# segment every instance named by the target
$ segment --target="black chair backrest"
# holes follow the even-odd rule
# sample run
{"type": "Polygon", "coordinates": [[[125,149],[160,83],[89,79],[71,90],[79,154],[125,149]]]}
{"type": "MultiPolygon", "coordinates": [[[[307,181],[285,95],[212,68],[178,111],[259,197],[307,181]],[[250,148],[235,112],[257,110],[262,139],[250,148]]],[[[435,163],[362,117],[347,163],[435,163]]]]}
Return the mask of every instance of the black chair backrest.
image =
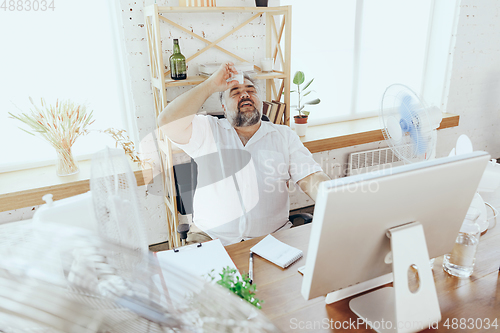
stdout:
{"type": "MultiPolygon", "coordinates": [[[[224,113],[213,113],[215,114],[210,114],[213,116],[219,118],[217,119],[221,119],[225,118],[225,117],[224,113]]],[[[270,121],[270,120],[266,115],[262,114],[261,120],[264,121],[270,121]]]]}

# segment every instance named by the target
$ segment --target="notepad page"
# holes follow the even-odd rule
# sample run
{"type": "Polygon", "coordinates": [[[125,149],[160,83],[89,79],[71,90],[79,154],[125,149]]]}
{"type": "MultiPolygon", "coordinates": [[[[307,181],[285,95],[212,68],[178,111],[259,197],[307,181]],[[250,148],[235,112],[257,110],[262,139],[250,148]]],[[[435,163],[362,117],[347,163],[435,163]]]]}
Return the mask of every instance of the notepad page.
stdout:
{"type": "Polygon", "coordinates": [[[262,240],[253,247],[250,250],[254,253],[275,264],[283,268],[287,267],[299,259],[303,256],[303,252],[300,250],[284,243],[278,240],[274,236],[268,235],[262,240]]]}
{"type": "Polygon", "coordinates": [[[220,274],[224,268],[228,267],[236,269],[237,275],[241,280],[241,275],[219,239],[216,239],[205,243],[188,245],[178,248],[178,253],[173,250],[157,252],[156,256],[161,269],[161,274],[151,277],[156,286],[160,294],[160,303],[166,307],[169,303],[181,305],[185,303],[185,299],[190,296],[193,292],[202,290],[206,282],[210,282],[215,283],[220,280],[220,274]],[[215,278],[213,281],[208,275],[210,272],[215,278]],[[189,287],[185,287],[186,283],[189,283],[189,287]]]}
{"type": "Polygon", "coordinates": [[[207,282],[212,280],[207,276],[212,270],[216,281],[220,280],[219,274],[222,273],[223,268],[228,267],[238,270],[222,244],[219,239],[203,243],[199,248],[197,243],[178,248],[178,252],[174,252],[173,250],[157,252],[157,257],[161,266],[166,268],[169,267],[179,267],[185,272],[206,280],[207,282]]]}

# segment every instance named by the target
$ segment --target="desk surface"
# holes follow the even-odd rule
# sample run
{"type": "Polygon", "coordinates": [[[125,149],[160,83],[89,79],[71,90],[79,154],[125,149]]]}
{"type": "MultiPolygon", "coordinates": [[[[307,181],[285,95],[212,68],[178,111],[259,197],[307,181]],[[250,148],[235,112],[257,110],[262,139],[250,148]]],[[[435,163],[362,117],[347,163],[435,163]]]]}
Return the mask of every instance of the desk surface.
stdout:
{"type": "MultiPolygon", "coordinates": [[[[358,318],[349,308],[350,298],[329,305],[325,305],[325,297],[320,297],[307,301],[301,295],[302,276],[297,272],[297,268],[305,264],[311,225],[306,225],[275,233],[275,238],[304,251],[304,257],[287,269],[283,269],[257,256],[254,256],[254,280],[257,286],[257,297],[265,301],[262,307],[264,313],[282,332],[324,332],[335,331],[328,328],[328,321],[338,322],[351,321],[356,322],[358,318]],[[316,329],[312,329],[312,325],[316,325],[316,329]]],[[[442,257],[436,258],[433,271],[442,317],[438,330],[425,330],[429,332],[491,332],[500,331],[500,277],[499,273],[500,257],[500,225],[482,235],[478,248],[474,273],[469,279],[459,279],[448,275],[442,268],[442,257]],[[443,326],[448,318],[450,326],[453,319],[473,318],[478,325],[487,318],[492,322],[497,317],[498,330],[493,327],[489,329],[458,329],[447,328],[443,326]]],[[[248,272],[249,249],[259,241],[261,237],[255,239],[227,246],[226,249],[240,272],[248,272]]],[[[362,325],[355,332],[375,332],[362,325]]]]}

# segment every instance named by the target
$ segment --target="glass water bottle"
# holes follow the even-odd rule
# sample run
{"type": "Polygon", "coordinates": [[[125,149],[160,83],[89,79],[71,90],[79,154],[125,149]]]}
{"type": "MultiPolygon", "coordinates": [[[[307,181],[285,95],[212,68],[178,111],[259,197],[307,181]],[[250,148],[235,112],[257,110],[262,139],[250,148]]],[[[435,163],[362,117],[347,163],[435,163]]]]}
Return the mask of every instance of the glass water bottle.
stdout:
{"type": "Polygon", "coordinates": [[[187,78],[186,66],[186,62],[185,57],[181,54],[178,39],[174,39],[173,44],[173,54],[171,55],[169,60],[170,64],[171,78],[174,80],[182,80],[187,78]]]}
{"type": "Polygon", "coordinates": [[[473,272],[476,253],[480,235],[480,226],[476,223],[478,218],[480,215],[480,211],[475,208],[469,208],[468,211],[453,248],[451,254],[446,254],[443,259],[443,269],[450,274],[462,278],[468,278],[473,272]]]}

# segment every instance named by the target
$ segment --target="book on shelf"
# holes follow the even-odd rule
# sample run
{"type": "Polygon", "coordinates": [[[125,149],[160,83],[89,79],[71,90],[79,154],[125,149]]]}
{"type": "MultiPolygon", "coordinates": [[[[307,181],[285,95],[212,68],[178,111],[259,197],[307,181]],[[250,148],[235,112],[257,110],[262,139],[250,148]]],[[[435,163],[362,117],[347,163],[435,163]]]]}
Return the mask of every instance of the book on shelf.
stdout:
{"type": "Polygon", "coordinates": [[[272,102],[278,104],[278,109],[276,117],[274,121],[274,123],[279,124],[284,124],[283,120],[283,116],[286,108],[286,104],[278,101],[274,101],[272,102]]]}
{"type": "Polygon", "coordinates": [[[286,104],[278,101],[274,101],[270,102],[266,101],[263,101],[263,114],[267,116],[271,122],[275,123],[276,124],[283,124],[283,115],[285,111],[286,107],[286,104]]]}
{"type": "Polygon", "coordinates": [[[279,109],[279,105],[273,101],[274,102],[270,102],[270,109],[268,109],[268,113],[267,115],[270,121],[270,122],[275,123],[276,117],[279,109]]]}
{"type": "Polygon", "coordinates": [[[272,103],[267,101],[263,101],[262,112],[263,110],[263,115],[264,115],[268,116],[270,108],[271,108],[272,104],[272,103]]]}

